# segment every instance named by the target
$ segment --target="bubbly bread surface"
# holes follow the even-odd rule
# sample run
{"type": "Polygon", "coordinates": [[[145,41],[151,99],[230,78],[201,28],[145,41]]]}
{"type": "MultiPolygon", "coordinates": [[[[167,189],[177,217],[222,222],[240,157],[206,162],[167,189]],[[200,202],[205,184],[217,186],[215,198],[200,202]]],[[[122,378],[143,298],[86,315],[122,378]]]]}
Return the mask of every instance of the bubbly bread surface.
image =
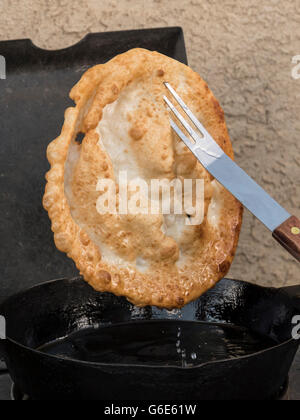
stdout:
{"type": "MultiPolygon", "coordinates": [[[[242,206],[209,175],[191,153],[172,131],[170,125],[170,115],[163,100],[166,90],[163,82],[168,81],[178,92],[226,153],[233,159],[233,152],[222,109],[204,81],[188,67],[161,54],[140,49],[134,49],[116,57],[108,63],[90,68],[70,93],[77,106],[67,110],[61,135],[49,145],[47,154],[51,167],[47,175],[47,184],[43,202],[51,220],[57,248],[72,258],[86,281],[97,290],[125,296],[133,303],[139,306],[152,305],[169,308],[182,307],[208,290],[227,274],[235,253],[242,221],[242,206]],[[194,180],[188,185],[196,186],[196,180],[204,180],[203,204],[203,217],[200,224],[187,224],[192,215],[187,210],[181,214],[163,214],[161,207],[162,193],[148,201],[143,214],[100,213],[97,207],[98,198],[106,192],[98,189],[99,180],[113,180],[116,184],[116,208],[120,211],[120,174],[126,174],[128,183],[143,179],[150,186],[153,179],[161,183],[174,181],[194,180]],[[149,204],[157,200],[158,214],[149,214],[149,204]],[[79,141],[79,133],[84,140],[79,141]]],[[[182,202],[189,194],[191,203],[196,205],[195,187],[190,190],[185,185],[179,198],[182,202]]],[[[127,189],[128,199],[134,199],[135,191],[127,189]]]]}

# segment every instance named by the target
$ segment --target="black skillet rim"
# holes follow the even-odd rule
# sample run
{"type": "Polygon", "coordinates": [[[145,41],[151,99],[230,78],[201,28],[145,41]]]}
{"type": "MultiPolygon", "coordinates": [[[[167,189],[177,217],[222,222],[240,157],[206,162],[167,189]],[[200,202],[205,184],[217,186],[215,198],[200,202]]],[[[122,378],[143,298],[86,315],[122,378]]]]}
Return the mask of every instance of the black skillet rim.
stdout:
{"type": "MultiPolygon", "coordinates": [[[[52,359],[61,362],[72,362],[83,366],[96,367],[105,367],[136,368],[173,370],[184,371],[189,371],[203,368],[207,366],[232,362],[232,361],[245,360],[258,356],[263,355],[275,350],[286,346],[298,340],[293,339],[293,338],[277,345],[245,356],[241,356],[234,359],[223,359],[216,361],[207,362],[197,365],[184,367],[182,366],[159,366],[143,364],[144,365],[134,364],[108,363],[99,363],[83,361],[70,358],[65,358],[45,353],[36,349],[24,345],[8,337],[7,336],[5,340],[24,350],[29,351],[36,355],[52,359]]],[[[78,276],[79,277],[57,279],[44,282],[23,290],[5,300],[0,306],[9,304],[14,299],[21,295],[34,289],[40,288],[46,285],[62,281],[73,282],[77,281],[81,279],[84,281],[82,277],[78,276]]],[[[266,288],[255,284],[256,288],[282,291],[281,289],[271,288],[266,288]]],[[[242,284],[251,284],[251,283],[239,280],[228,279],[228,280],[242,284]]]]}
{"type": "Polygon", "coordinates": [[[100,35],[109,36],[113,34],[132,33],[138,33],[154,31],[169,30],[178,30],[183,32],[183,28],[179,25],[174,25],[170,26],[149,27],[136,29],[121,29],[113,31],[95,32],[89,32],[85,35],[77,42],[73,43],[73,44],[66,47],[54,49],[49,49],[40,47],[30,38],[18,38],[7,40],[0,41],[1,44],[7,44],[19,42],[28,42],[32,48],[48,54],[54,54],[58,53],[65,52],[79,46],[83,43],[89,38],[96,37],[100,35]]]}

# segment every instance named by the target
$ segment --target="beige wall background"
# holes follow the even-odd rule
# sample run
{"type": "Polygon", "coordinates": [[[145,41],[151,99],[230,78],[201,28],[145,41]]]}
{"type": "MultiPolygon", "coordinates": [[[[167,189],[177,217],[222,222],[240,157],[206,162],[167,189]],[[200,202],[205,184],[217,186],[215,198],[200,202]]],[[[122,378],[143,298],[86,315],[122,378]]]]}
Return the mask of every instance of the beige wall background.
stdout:
{"type": "MultiPolygon", "coordinates": [[[[63,48],[77,42],[89,32],[165,26],[183,26],[190,65],[207,81],[224,108],[238,163],[291,212],[300,216],[300,81],[292,78],[292,57],[300,54],[300,0],[184,0],[0,0],[0,40],[31,38],[38,46],[49,49],[63,48]]],[[[300,283],[299,264],[295,261],[273,241],[270,234],[253,216],[246,212],[239,248],[231,273],[232,277],[266,285],[280,286],[300,283]]]]}

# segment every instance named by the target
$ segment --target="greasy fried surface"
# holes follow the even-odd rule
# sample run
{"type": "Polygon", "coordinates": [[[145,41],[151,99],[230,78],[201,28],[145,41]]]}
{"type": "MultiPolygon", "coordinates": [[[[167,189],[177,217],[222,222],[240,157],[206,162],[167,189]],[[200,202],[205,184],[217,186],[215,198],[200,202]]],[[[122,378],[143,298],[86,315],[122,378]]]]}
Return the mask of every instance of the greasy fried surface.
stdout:
{"type": "Polygon", "coordinates": [[[48,211],[52,224],[56,246],[74,260],[84,277],[95,289],[125,296],[136,305],[155,305],[168,308],[181,307],[215,285],[229,270],[236,248],[241,225],[242,211],[241,205],[226,191],[214,181],[171,131],[168,112],[163,102],[163,96],[166,92],[163,81],[170,82],[228,155],[234,157],[221,107],[202,79],[188,67],[157,53],[136,49],[119,56],[104,65],[97,66],[89,70],[71,92],[71,97],[76,103],[76,107],[67,110],[61,136],[49,145],[48,154],[51,169],[47,176],[48,181],[44,198],[44,206],[48,211]],[[101,192],[96,190],[99,179],[112,179],[118,181],[119,171],[127,171],[128,181],[139,177],[150,183],[151,179],[205,179],[204,222],[198,226],[185,226],[186,215],[173,216],[140,214],[136,215],[99,214],[96,205],[101,192]],[[76,142],[78,133],[85,133],[81,144],[76,142]]]}

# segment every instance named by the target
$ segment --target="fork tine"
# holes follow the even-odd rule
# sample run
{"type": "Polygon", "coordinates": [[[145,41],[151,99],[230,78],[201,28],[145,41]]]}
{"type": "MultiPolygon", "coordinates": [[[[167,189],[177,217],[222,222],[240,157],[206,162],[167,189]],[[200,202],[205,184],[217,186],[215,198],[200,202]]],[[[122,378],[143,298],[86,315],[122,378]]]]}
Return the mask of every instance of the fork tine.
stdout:
{"type": "Polygon", "coordinates": [[[169,83],[166,82],[164,83],[166,87],[184,111],[186,114],[203,135],[205,137],[209,134],[205,128],[195,116],[190,109],[169,83]]]}
{"type": "Polygon", "coordinates": [[[196,144],[200,141],[201,141],[201,138],[186,121],[183,117],[171,102],[166,96],[164,96],[164,100],[173,113],[181,123],[193,139],[196,144]]]}
{"type": "Polygon", "coordinates": [[[194,145],[190,140],[182,131],[175,122],[171,119],[170,122],[171,128],[175,131],[178,136],[185,144],[191,151],[194,145]]]}

